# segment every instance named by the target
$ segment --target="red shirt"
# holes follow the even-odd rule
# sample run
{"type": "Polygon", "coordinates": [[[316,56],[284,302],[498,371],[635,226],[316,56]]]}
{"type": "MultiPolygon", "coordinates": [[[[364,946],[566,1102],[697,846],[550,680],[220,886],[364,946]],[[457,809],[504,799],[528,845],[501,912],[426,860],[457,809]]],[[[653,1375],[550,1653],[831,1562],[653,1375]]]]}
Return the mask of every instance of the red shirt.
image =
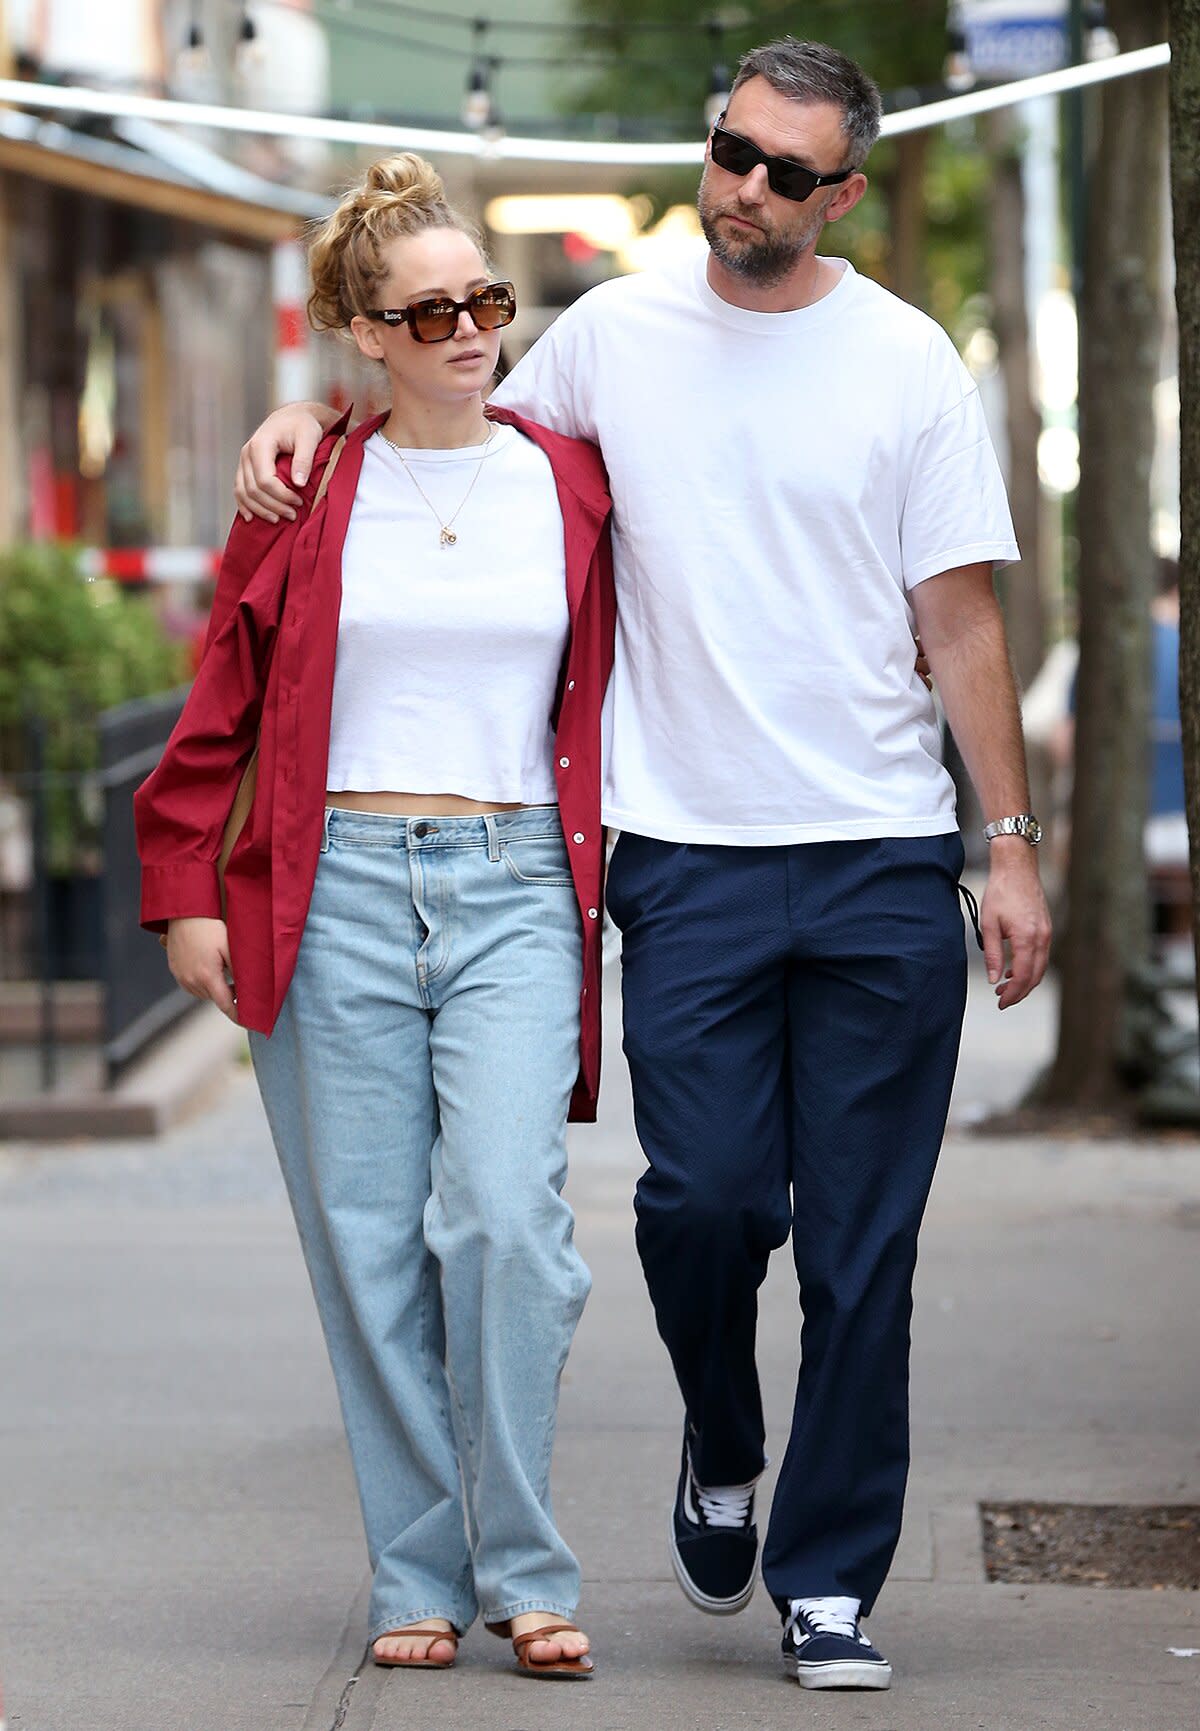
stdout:
{"type": "MultiPolygon", "coordinates": [[[[222,917],[216,859],[241,774],[258,740],[259,757],[254,805],[225,868],[226,917],[240,1023],[269,1035],[290,985],[309,906],[320,852],[341,586],[341,555],[357,487],[364,442],[387,418],[379,414],[349,434],[325,494],[313,510],[312,503],[336,441],[348,424],[349,410],[321,441],[296,522],[235,521],[222,560],[203,658],[185,707],[158,766],[135,795],[134,808],[142,870],[141,924],[160,933],[174,917],[222,917]]],[[[561,816],[581,918],[584,944],[579,1075],[571,1102],[572,1119],[594,1120],[599,1079],[602,903],[604,840],[601,824],[601,706],[612,664],[615,603],[608,521],[611,507],[603,465],[596,448],[494,406],[488,416],[514,426],[544,451],[552,467],[563,517],[569,635],[555,719],[555,770],[561,816]]],[[[290,484],[290,459],[282,458],[278,473],[290,484]]]]}

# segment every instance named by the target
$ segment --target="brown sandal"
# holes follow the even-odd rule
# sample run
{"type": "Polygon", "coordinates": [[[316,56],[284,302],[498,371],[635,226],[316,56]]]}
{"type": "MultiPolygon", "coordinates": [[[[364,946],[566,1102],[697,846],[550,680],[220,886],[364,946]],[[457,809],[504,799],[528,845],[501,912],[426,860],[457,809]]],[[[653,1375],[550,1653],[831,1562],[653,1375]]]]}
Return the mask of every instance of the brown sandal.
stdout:
{"type": "Polygon", "coordinates": [[[396,1629],[384,1631],[371,1644],[373,1662],[379,1667],[447,1669],[452,1668],[456,1661],[459,1637],[456,1631],[414,1627],[401,1627],[396,1629]],[[381,1658],[375,1655],[375,1642],[396,1637],[429,1638],[429,1645],[426,1649],[426,1656],[421,1658],[381,1658]],[[431,1648],[439,1641],[449,1642],[455,1651],[449,1659],[434,1660],[427,1656],[431,1648]]]}
{"type": "MultiPolygon", "coordinates": [[[[551,1638],[556,1634],[581,1632],[575,1624],[561,1620],[552,1621],[510,1637],[517,1664],[517,1670],[527,1676],[550,1678],[586,1679],[594,1674],[594,1665],[589,1653],[572,1658],[561,1657],[551,1662],[537,1662],[530,1657],[528,1650],[533,1643],[551,1638]]],[[[511,1624],[487,1625],[492,1632],[503,1637],[511,1635],[511,1624]]]]}

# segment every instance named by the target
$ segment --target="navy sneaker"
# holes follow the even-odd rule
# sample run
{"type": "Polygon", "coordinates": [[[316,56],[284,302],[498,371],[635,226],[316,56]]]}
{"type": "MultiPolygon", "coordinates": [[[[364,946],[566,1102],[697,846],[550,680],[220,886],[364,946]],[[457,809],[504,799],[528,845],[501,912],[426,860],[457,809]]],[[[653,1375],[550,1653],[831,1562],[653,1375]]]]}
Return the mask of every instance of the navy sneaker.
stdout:
{"type": "Polygon", "coordinates": [[[802,1687],[813,1689],[888,1689],[891,1679],[891,1666],[861,1630],[858,1616],[859,1602],[852,1598],[826,1597],[790,1601],[784,1624],[782,1648],[785,1664],[802,1687]]]}
{"type": "Polygon", "coordinates": [[[754,1521],[755,1482],[735,1487],[706,1488],[698,1485],[692,1471],[686,1429],[681,1468],[670,1528],[671,1557],[676,1577],[686,1597],[699,1609],[711,1615],[730,1615],[744,1609],[754,1593],[759,1539],[754,1521]]]}

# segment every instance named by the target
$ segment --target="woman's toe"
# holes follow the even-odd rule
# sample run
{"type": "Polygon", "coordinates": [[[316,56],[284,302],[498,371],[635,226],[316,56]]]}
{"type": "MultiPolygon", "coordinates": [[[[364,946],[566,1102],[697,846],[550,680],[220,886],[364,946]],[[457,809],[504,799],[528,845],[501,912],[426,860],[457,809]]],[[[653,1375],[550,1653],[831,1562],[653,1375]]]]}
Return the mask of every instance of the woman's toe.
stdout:
{"type": "Polygon", "coordinates": [[[393,1663],[409,1663],[426,1660],[436,1663],[449,1663],[455,1656],[455,1646],[447,1632],[436,1630],[389,1634],[377,1638],[373,1646],[374,1658],[393,1663]]]}
{"type": "Polygon", "coordinates": [[[587,1636],[581,1632],[569,1632],[563,1631],[549,1638],[531,1644],[530,1658],[533,1663],[551,1664],[564,1660],[580,1658],[588,1653],[590,1644],[587,1636]]]}

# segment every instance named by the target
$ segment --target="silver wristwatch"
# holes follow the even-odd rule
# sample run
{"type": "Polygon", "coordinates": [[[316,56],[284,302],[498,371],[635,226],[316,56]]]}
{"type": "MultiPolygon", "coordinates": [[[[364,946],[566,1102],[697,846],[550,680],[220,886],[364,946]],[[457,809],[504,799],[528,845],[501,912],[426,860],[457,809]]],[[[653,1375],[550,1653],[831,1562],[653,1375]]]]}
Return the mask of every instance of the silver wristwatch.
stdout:
{"type": "Polygon", "coordinates": [[[989,842],[1000,836],[1011,835],[1021,836],[1030,846],[1036,847],[1042,839],[1042,825],[1032,813],[1023,813],[1012,816],[1006,816],[984,826],[984,835],[989,842]]]}

